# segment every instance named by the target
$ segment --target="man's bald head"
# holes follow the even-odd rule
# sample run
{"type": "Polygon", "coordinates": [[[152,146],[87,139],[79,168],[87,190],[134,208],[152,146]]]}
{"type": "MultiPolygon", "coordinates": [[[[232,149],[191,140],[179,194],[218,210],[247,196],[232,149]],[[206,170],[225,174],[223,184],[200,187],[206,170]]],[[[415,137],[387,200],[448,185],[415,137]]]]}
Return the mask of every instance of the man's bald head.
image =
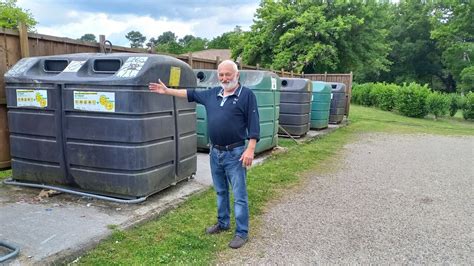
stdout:
{"type": "Polygon", "coordinates": [[[238,72],[238,67],[236,63],[234,61],[230,60],[223,60],[218,66],[218,72],[221,69],[225,68],[228,69],[232,69],[233,72],[236,73],[238,72]]]}

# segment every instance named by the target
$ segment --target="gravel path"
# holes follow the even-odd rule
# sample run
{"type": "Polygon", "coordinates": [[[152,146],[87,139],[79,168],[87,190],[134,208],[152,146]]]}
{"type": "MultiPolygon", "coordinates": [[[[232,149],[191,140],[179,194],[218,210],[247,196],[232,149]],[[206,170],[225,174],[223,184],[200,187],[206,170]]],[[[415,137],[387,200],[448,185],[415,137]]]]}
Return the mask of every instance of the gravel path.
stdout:
{"type": "Polygon", "coordinates": [[[219,264],[276,264],[280,265],[295,264],[364,264],[373,263],[420,264],[445,263],[474,265],[474,137],[450,137],[427,135],[407,135],[367,134],[361,136],[360,140],[345,147],[345,155],[340,161],[340,171],[322,176],[310,176],[304,185],[268,207],[262,219],[262,225],[258,232],[251,232],[249,241],[242,249],[235,251],[226,251],[219,260],[219,264]]]}

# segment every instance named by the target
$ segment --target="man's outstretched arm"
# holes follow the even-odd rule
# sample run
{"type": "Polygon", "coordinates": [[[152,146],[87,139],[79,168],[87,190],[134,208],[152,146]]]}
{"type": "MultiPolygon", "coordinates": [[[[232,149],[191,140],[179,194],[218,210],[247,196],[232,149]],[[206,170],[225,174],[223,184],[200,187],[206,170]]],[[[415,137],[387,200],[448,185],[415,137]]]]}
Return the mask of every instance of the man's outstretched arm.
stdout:
{"type": "Polygon", "coordinates": [[[160,83],[149,83],[149,88],[152,92],[156,92],[156,93],[185,98],[187,97],[187,90],[183,89],[172,89],[168,88],[159,78],[158,82],[160,83]]]}

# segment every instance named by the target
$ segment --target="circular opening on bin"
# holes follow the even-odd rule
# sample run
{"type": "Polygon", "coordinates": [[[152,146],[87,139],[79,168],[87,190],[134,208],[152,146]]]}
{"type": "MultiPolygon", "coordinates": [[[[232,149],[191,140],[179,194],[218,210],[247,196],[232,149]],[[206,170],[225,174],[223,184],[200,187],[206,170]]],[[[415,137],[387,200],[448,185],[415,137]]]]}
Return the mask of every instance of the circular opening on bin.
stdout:
{"type": "Polygon", "coordinates": [[[288,81],[286,80],[282,80],[281,85],[285,87],[288,85],[288,81]]]}
{"type": "Polygon", "coordinates": [[[199,81],[203,81],[206,77],[206,74],[205,76],[204,72],[201,71],[197,73],[196,76],[199,80],[199,81]]]}

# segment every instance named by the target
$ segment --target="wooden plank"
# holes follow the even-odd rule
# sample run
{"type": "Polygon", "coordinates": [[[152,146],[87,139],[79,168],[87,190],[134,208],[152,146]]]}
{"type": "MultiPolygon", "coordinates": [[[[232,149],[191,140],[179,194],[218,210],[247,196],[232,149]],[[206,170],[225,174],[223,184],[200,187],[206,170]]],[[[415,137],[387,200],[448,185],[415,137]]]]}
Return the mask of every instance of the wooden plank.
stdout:
{"type": "Polygon", "coordinates": [[[28,33],[27,28],[25,23],[20,22],[18,26],[19,28],[20,47],[21,55],[22,58],[28,57],[30,56],[29,49],[28,33]]]}

